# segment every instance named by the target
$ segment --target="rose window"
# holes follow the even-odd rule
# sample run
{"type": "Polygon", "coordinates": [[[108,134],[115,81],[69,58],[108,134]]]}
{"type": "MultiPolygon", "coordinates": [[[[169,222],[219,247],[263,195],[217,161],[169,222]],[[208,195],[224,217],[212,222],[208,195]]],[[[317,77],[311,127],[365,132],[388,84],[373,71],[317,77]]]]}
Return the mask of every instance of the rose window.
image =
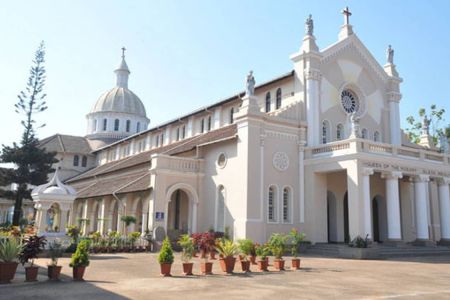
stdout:
{"type": "Polygon", "coordinates": [[[359,110],[359,103],[358,99],[354,93],[349,90],[344,90],[341,94],[341,102],[342,106],[345,111],[346,112],[350,114],[359,110]]]}

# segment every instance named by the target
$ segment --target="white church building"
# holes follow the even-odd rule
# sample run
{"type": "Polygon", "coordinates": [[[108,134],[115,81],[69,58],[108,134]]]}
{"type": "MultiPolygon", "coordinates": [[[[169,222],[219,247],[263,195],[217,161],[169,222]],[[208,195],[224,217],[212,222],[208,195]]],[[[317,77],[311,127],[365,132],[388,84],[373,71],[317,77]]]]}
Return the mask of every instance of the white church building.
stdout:
{"type": "Polygon", "coordinates": [[[324,49],[317,48],[312,17],[306,19],[304,41],[291,56],[292,70],[267,82],[256,84],[252,72],[247,77],[245,91],[150,129],[144,103],[128,88],[129,70],[123,53],[121,63],[115,71],[117,79],[116,86],[102,95],[87,116],[87,133],[85,137],[73,137],[59,134],[43,140],[41,144],[49,150],[58,152],[58,174],[52,184],[37,188],[34,193],[40,232],[62,230],[68,224],[79,224],[84,234],[96,231],[105,234],[110,231],[124,231],[120,216],[129,215],[138,218],[131,231],[162,230],[171,237],[186,232],[223,231],[227,228],[234,239],[246,237],[262,243],[274,232],[288,232],[293,226],[304,232],[311,242],[346,242],[358,236],[367,236],[375,242],[413,242],[426,243],[450,241],[450,155],[432,143],[425,128],[420,145],[412,144],[400,127],[400,104],[409,101],[402,98],[400,90],[402,79],[396,69],[393,50],[389,45],[386,64],[379,64],[355,33],[349,21],[350,12],[346,8],[336,43],[324,49]],[[55,192],[64,198],[64,205],[59,204],[55,192]],[[41,201],[49,193],[54,201],[41,201]]]}

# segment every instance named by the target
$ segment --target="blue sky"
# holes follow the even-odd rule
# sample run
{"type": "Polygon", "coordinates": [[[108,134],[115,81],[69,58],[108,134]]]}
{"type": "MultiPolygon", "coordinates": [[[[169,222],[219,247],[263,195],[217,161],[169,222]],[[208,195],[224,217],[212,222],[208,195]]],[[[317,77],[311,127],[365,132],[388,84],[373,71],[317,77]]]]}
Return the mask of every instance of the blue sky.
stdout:
{"type": "Polygon", "coordinates": [[[416,113],[418,107],[435,103],[448,111],[447,118],[450,122],[450,95],[447,90],[450,85],[450,40],[449,1],[260,1],[217,0],[137,1],[42,1],[2,1],[0,13],[0,35],[2,39],[0,50],[0,144],[7,144],[20,139],[21,130],[19,116],[12,110],[18,93],[24,89],[34,52],[41,40],[46,42],[47,92],[49,109],[37,118],[48,125],[38,131],[38,137],[43,138],[55,133],[84,135],[86,128],[85,117],[101,93],[115,85],[113,70],[119,62],[122,45],[127,48],[127,61],[131,71],[129,87],[144,101],[152,126],[232,95],[243,89],[244,76],[253,68],[257,82],[265,81],[291,70],[293,66],[288,56],[299,49],[304,31],[304,20],[310,12],[315,22],[315,35],[320,49],[335,42],[343,19],[340,10],[348,5],[353,14],[350,20],[355,32],[382,65],[385,61],[385,48],[391,43],[395,50],[395,64],[404,81],[402,85],[401,118],[416,113]]]}

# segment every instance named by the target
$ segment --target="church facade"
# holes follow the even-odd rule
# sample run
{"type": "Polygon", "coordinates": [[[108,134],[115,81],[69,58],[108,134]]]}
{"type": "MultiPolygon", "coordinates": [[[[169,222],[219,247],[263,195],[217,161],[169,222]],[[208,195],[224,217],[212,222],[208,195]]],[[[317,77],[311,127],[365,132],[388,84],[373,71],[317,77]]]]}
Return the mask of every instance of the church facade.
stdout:
{"type": "MultiPolygon", "coordinates": [[[[147,129],[149,123],[144,106],[138,97],[127,88],[129,71],[124,55],[116,72],[117,86],[101,96],[88,116],[88,131],[85,139],[91,151],[72,151],[64,148],[65,159],[60,162],[60,174],[77,165],[76,170],[63,178],[66,185],[74,189],[74,200],[62,208],[50,202],[37,208],[42,212],[52,209],[58,215],[59,229],[70,223],[80,225],[84,234],[96,231],[105,234],[110,231],[124,232],[121,216],[134,215],[138,221],[128,230],[162,232],[174,238],[181,233],[206,231],[212,228],[217,231],[229,231],[234,239],[247,237],[262,243],[274,232],[288,232],[293,226],[304,232],[311,242],[346,242],[358,236],[367,237],[376,242],[447,242],[450,238],[450,156],[433,145],[425,128],[420,145],[410,143],[400,126],[401,79],[396,69],[393,49],[388,47],[386,64],[380,65],[353,31],[349,21],[350,12],[346,9],[337,42],[320,51],[316,44],[312,17],[306,20],[304,37],[300,49],[290,56],[293,67],[291,71],[262,84],[256,84],[252,72],[247,76],[246,91],[155,127],[147,129]],[[84,169],[80,169],[85,158],[84,169]]],[[[40,232],[56,230],[53,221],[49,227],[43,212],[38,222],[40,232]]],[[[38,193],[47,193],[42,187],[38,193]]]]}

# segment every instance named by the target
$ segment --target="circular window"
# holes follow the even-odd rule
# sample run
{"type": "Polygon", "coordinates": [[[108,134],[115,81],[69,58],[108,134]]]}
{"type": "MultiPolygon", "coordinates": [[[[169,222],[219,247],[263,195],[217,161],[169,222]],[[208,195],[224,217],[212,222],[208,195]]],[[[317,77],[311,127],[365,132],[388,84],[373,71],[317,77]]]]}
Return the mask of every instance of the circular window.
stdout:
{"type": "Polygon", "coordinates": [[[350,114],[350,113],[357,112],[359,109],[359,101],[357,97],[352,91],[348,90],[344,90],[341,94],[341,102],[342,106],[345,111],[346,112],[350,114]]]}
{"type": "Polygon", "coordinates": [[[225,154],[223,153],[221,153],[218,157],[217,162],[217,166],[221,167],[219,168],[224,168],[227,162],[227,158],[225,154]]]}

